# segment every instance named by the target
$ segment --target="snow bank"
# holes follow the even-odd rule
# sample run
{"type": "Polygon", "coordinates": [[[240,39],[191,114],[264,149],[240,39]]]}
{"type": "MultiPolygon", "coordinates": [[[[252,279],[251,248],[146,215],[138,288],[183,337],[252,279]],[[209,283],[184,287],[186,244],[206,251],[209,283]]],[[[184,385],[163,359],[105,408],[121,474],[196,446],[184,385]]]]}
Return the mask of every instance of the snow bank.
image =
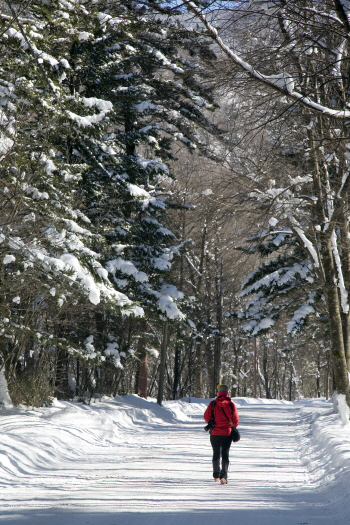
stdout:
{"type": "Polygon", "coordinates": [[[252,405],[256,404],[265,405],[279,405],[283,404],[288,405],[293,405],[293,402],[285,400],[270,399],[258,398],[236,397],[237,398],[232,398],[232,400],[237,406],[252,405]]]}
{"type": "Polygon", "coordinates": [[[338,411],[344,426],[350,424],[349,419],[349,408],[346,402],[346,396],[343,394],[339,394],[338,396],[337,394],[338,411]]]}
{"type": "Polygon", "coordinates": [[[8,407],[12,407],[12,403],[9,394],[7,384],[3,368],[0,371],[0,407],[2,406],[8,408],[8,407]]]}
{"type": "MultiPolygon", "coordinates": [[[[331,500],[333,496],[340,502],[343,496],[344,502],[348,500],[348,487],[350,483],[350,425],[342,422],[341,412],[342,397],[338,396],[338,406],[340,400],[340,413],[334,413],[332,399],[327,402],[323,399],[306,400],[298,404],[302,406],[299,415],[299,421],[304,427],[304,432],[310,436],[307,442],[300,431],[299,438],[300,455],[304,464],[308,467],[312,483],[327,486],[327,500],[331,500]]],[[[347,406],[344,412],[348,412],[347,406]]]]}
{"type": "Polygon", "coordinates": [[[136,395],[121,396],[123,397],[116,396],[115,399],[118,404],[123,407],[123,409],[133,414],[133,420],[135,423],[146,422],[151,424],[155,423],[158,425],[188,421],[188,417],[183,407],[184,403],[181,401],[165,401],[162,407],[158,405],[155,399],[152,398],[144,399],[136,395]]]}
{"type": "Polygon", "coordinates": [[[11,408],[6,385],[2,380],[3,376],[0,371],[0,395],[9,409],[0,412],[2,435],[2,445],[0,449],[0,483],[17,483],[18,478],[29,475],[36,477],[47,471],[56,471],[62,469],[63,462],[85,461],[85,457],[96,457],[108,450],[115,450],[114,454],[118,455],[120,449],[126,447],[130,450],[148,441],[145,436],[151,429],[164,428],[170,425],[180,425],[189,419],[182,407],[182,402],[171,402],[165,406],[159,406],[154,399],[145,400],[135,395],[112,398],[105,397],[99,402],[90,405],[54,400],[52,406],[28,410],[28,407],[11,408]]]}

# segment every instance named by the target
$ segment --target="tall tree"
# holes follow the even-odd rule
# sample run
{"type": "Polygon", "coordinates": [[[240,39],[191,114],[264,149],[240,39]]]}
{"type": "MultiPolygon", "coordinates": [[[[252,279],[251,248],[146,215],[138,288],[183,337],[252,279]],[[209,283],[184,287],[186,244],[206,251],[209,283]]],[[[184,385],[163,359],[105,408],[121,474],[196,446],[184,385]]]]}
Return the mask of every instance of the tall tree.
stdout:
{"type": "Polygon", "coordinates": [[[4,50],[0,61],[1,139],[0,143],[4,209],[2,229],[4,264],[1,280],[3,293],[3,356],[14,372],[23,353],[32,351],[37,343],[19,344],[17,333],[24,337],[26,333],[18,320],[28,315],[28,335],[33,330],[48,351],[55,337],[57,384],[68,383],[72,371],[77,378],[75,390],[79,390],[80,375],[86,375],[83,384],[93,383],[94,368],[105,360],[120,370],[127,355],[133,355],[133,322],[125,322],[125,315],[147,315],[159,320],[163,316],[178,321],[184,317],[176,304],[184,295],[167,281],[173,257],[180,249],[173,233],[162,225],[168,207],[173,205],[171,196],[164,191],[163,183],[170,175],[168,163],[173,157],[173,143],[178,141],[207,155],[207,147],[197,130],[203,128],[215,134],[220,133],[202,111],[215,108],[209,90],[199,82],[200,70],[194,55],[213,57],[207,41],[179,23],[177,15],[161,2],[120,2],[95,2],[89,6],[61,0],[24,5],[20,2],[5,0],[2,4],[0,43],[4,50]],[[35,302],[35,315],[30,318],[30,305],[35,302]],[[76,360],[75,371],[70,365],[71,354],[76,360]],[[84,360],[92,366],[82,370],[81,365],[84,360]]]}
{"type": "MultiPolygon", "coordinates": [[[[189,8],[198,18],[233,66],[233,74],[243,73],[247,80],[258,84],[263,94],[278,94],[284,97],[280,100],[289,116],[289,121],[300,127],[296,132],[300,161],[292,176],[294,158],[290,163],[287,177],[281,177],[274,187],[264,184],[261,177],[255,196],[258,202],[271,212],[270,218],[280,219],[280,224],[290,230],[305,254],[306,266],[311,266],[325,299],[332,345],[334,371],[338,392],[346,394],[349,402],[349,312],[348,299],[349,283],[348,164],[347,144],[349,139],[346,123],[348,118],[349,24],[345,5],[341,1],[325,2],[321,5],[312,1],[306,2],[275,3],[258,2],[246,7],[245,45],[237,52],[225,44],[198,4],[185,0],[189,8]],[[259,49],[254,45],[253,33],[260,45],[259,49]]],[[[232,5],[232,23],[241,28],[241,10],[245,8],[241,5],[232,5]]]]}

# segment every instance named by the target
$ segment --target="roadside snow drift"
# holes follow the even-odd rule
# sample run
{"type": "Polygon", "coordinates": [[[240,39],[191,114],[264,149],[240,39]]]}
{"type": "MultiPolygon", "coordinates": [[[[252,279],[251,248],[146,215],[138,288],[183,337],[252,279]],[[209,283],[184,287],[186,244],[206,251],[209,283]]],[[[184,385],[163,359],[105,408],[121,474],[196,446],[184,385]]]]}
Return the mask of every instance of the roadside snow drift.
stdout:
{"type": "Polygon", "coordinates": [[[52,407],[32,410],[10,408],[1,410],[0,466],[1,502],[0,524],[57,525],[179,525],[212,525],[213,521],[226,525],[302,525],[344,525],[349,522],[350,508],[348,493],[350,482],[350,425],[343,424],[341,417],[334,413],[332,402],[323,400],[308,400],[298,403],[284,401],[243,398],[234,399],[240,416],[241,441],[231,446],[231,460],[228,486],[213,484],[211,466],[211,448],[208,435],[204,430],[203,414],[209,400],[196,399],[165,402],[162,408],[156,402],[131,395],[113,399],[106,398],[89,406],[55,400],[52,407]]]}

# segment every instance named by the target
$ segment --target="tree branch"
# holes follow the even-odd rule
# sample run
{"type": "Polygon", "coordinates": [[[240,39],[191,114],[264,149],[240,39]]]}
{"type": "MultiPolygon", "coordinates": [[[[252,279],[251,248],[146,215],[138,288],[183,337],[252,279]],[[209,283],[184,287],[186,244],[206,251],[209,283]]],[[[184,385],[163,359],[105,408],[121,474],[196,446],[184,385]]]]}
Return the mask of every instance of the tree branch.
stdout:
{"type": "Polygon", "coordinates": [[[219,36],[217,31],[207,20],[201,9],[190,0],[183,0],[188,7],[204,25],[208,31],[211,37],[228,57],[232,60],[245,72],[252,78],[282,94],[307,107],[314,112],[341,120],[350,119],[350,111],[345,109],[343,110],[335,110],[317,103],[311,100],[306,96],[294,90],[294,83],[292,77],[286,73],[268,76],[261,73],[235,53],[225,44],[219,36]]]}

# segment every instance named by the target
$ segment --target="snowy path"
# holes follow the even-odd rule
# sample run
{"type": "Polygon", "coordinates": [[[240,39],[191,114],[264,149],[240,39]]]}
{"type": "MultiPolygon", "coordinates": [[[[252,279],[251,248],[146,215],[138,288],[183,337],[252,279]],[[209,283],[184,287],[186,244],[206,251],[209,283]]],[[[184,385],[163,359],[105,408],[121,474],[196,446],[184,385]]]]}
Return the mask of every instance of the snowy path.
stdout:
{"type": "MultiPolygon", "coordinates": [[[[344,458],[349,462],[346,448],[342,451],[341,462],[314,440],[320,433],[312,430],[313,419],[319,418],[337,423],[328,403],[315,401],[309,410],[302,405],[276,404],[238,404],[242,440],[231,447],[231,462],[228,486],[214,485],[211,476],[211,449],[202,418],[206,403],[168,402],[167,410],[129,395],[133,404],[108,402],[89,407],[67,403],[58,408],[1,416],[0,477],[0,524],[57,525],[164,525],[208,525],[220,519],[220,525],[301,525],[346,524],[350,521],[348,498],[349,464],[344,466],[344,458]],[[337,483],[336,468],[344,475],[337,483]]],[[[342,430],[340,425],[334,429],[334,436],[344,431],[349,451],[350,434],[348,429],[342,430]]]]}

